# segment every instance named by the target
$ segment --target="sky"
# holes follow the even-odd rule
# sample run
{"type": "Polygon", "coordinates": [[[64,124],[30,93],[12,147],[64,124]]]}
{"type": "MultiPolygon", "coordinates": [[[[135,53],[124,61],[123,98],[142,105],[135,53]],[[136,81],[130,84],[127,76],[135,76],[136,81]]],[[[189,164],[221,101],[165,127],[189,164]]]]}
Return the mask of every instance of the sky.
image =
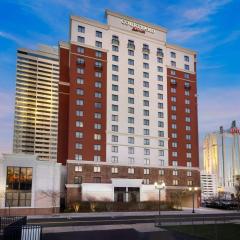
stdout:
{"type": "Polygon", "coordinates": [[[59,41],[69,40],[69,15],[82,16],[100,21],[105,23],[104,10],[108,9],[168,28],[167,42],[193,49],[198,52],[198,95],[200,152],[204,135],[208,132],[215,131],[222,125],[227,129],[230,125],[232,120],[236,120],[240,127],[240,13],[240,0],[142,0],[43,0],[0,0],[1,5],[0,12],[0,134],[0,153],[10,153],[12,149],[14,105],[16,66],[16,49],[22,47],[36,49],[39,44],[57,45],[59,41]]]}

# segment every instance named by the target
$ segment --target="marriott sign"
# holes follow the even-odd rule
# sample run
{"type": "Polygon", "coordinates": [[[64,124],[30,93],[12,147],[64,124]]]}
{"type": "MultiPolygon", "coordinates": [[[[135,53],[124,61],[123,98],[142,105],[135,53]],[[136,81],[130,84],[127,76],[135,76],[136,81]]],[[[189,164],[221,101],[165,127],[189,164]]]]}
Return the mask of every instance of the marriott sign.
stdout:
{"type": "Polygon", "coordinates": [[[125,19],[121,19],[121,23],[124,25],[127,25],[132,27],[134,27],[132,28],[136,30],[137,28],[140,32],[144,32],[146,31],[151,33],[155,33],[155,29],[139,24],[135,22],[130,21],[125,19]]]}

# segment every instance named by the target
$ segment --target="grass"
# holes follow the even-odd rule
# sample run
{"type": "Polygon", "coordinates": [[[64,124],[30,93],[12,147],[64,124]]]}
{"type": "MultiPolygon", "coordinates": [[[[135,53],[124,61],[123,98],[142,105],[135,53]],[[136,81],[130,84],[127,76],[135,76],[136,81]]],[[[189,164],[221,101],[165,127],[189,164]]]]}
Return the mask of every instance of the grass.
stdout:
{"type": "Polygon", "coordinates": [[[166,227],[168,230],[178,232],[197,237],[209,240],[235,240],[240,239],[240,225],[238,224],[207,224],[205,225],[188,225],[174,226],[170,226],[166,227]]]}

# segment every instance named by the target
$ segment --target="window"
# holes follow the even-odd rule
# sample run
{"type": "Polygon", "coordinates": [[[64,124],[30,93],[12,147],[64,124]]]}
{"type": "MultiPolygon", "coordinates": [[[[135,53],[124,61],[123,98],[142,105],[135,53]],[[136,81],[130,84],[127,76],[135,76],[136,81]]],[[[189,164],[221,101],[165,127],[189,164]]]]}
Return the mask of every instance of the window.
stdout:
{"type": "Polygon", "coordinates": [[[159,146],[164,147],[164,140],[159,140],[158,143],[159,146]]]}
{"type": "Polygon", "coordinates": [[[116,167],[112,167],[111,170],[112,174],[117,174],[118,172],[118,168],[116,167]]]}
{"type": "Polygon", "coordinates": [[[84,58],[77,58],[77,64],[84,64],[85,62],[84,58]]]}
{"type": "Polygon", "coordinates": [[[83,127],[83,122],[81,121],[76,121],[76,127],[83,127]]]}
{"type": "Polygon", "coordinates": [[[132,69],[128,68],[128,74],[133,75],[134,75],[134,69],[132,69]]]}
{"type": "Polygon", "coordinates": [[[112,105],[112,111],[118,111],[118,105],[112,105]]]}
{"type": "Polygon", "coordinates": [[[189,56],[184,56],[184,61],[189,62],[189,56]]]}
{"type": "Polygon", "coordinates": [[[187,176],[190,177],[192,176],[192,172],[191,171],[187,171],[187,176]]]}
{"type": "Polygon", "coordinates": [[[185,108],[185,113],[190,113],[190,109],[189,108],[185,108]]]}
{"type": "Polygon", "coordinates": [[[94,118],[97,119],[101,119],[101,115],[102,117],[101,113],[94,113],[94,118]]]}
{"type": "Polygon", "coordinates": [[[134,144],[134,137],[128,137],[128,143],[130,144],[134,144]]]}
{"type": "Polygon", "coordinates": [[[148,129],[144,129],[143,131],[144,135],[150,135],[150,130],[148,129]]]}
{"type": "Polygon", "coordinates": [[[83,145],[79,143],[75,143],[75,149],[82,149],[83,145]]]}
{"type": "Polygon", "coordinates": [[[173,182],[174,187],[175,186],[178,185],[178,180],[174,179],[173,182]]]}
{"type": "Polygon", "coordinates": [[[185,117],[185,121],[187,122],[191,122],[191,118],[189,117],[185,117]]]}
{"type": "Polygon", "coordinates": [[[102,83],[97,81],[95,83],[95,87],[97,88],[101,88],[102,87],[102,83]]]}
{"type": "Polygon", "coordinates": [[[118,81],[118,75],[112,75],[112,80],[114,81],[118,81]]]}
{"type": "Polygon", "coordinates": [[[76,101],[76,105],[81,106],[85,103],[84,102],[82,99],[77,99],[76,101]]]}
{"type": "Polygon", "coordinates": [[[159,127],[163,128],[164,126],[164,122],[162,121],[158,121],[158,127],[159,127]]]}
{"type": "Polygon", "coordinates": [[[76,94],[79,95],[84,95],[84,90],[82,89],[76,89],[76,94]]]}
{"type": "Polygon", "coordinates": [[[150,180],[148,179],[143,179],[143,184],[147,184],[145,185],[150,184],[150,180]]]}
{"type": "Polygon", "coordinates": [[[102,107],[102,103],[98,102],[96,102],[95,101],[94,106],[96,109],[101,109],[102,107]]]}
{"type": "Polygon", "coordinates": [[[112,70],[114,71],[118,71],[119,69],[117,65],[112,65],[112,70]]]}
{"type": "Polygon", "coordinates": [[[118,91],[118,85],[114,85],[113,83],[112,88],[113,91],[118,91]]]}
{"type": "Polygon", "coordinates": [[[157,71],[159,72],[163,72],[163,67],[159,66],[157,66],[157,71]]]}
{"type": "Polygon", "coordinates": [[[148,158],[144,158],[144,165],[150,165],[150,159],[148,158]]]}
{"type": "Polygon", "coordinates": [[[82,53],[83,54],[85,49],[82,47],[78,46],[77,48],[77,52],[80,53],[82,53]]]}
{"type": "Polygon", "coordinates": [[[191,149],[191,144],[187,143],[189,144],[186,144],[186,149],[191,149]]]}
{"type": "Polygon", "coordinates": [[[163,94],[159,93],[158,94],[158,99],[163,100],[163,94]]]}
{"type": "Polygon", "coordinates": [[[144,108],[143,113],[144,116],[149,116],[149,110],[145,110],[144,108]]]}
{"type": "Polygon", "coordinates": [[[78,32],[85,33],[85,27],[84,26],[80,26],[79,24],[78,28],[78,32]]]}
{"type": "Polygon", "coordinates": [[[101,177],[93,177],[93,182],[96,183],[101,183],[101,177]]]}
{"type": "Polygon", "coordinates": [[[165,164],[165,163],[163,159],[159,159],[159,164],[160,166],[164,166],[165,164]]]}
{"type": "Polygon", "coordinates": [[[94,173],[98,173],[102,171],[101,170],[100,166],[94,166],[94,173]]]}
{"type": "Polygon", "coordinates": [[[177,116],[176,118],[176,115],[171,115],[171,119],[174,120],[176,120],[177,116]]]}
{"type": "Polygon", "coordinates": [[[128,154],[134,154],[134,147],[128,147],[128,154]]]}
{"type": "Polygon", "coordinates": [[[173,170],[172,175],[174,176],[178,176],[178,171],[177,170],[173,170]]]}
{"type": "Polygon", "coordinates": [[[143,63],[143,68],[145,69],[149,69],[149,64],[147,63],[143,63]]]}
{"type": "Polygon", "coordinates": [[[172,133],[172,138],[177,138],[177,133],[172,133]]]}
{"type": "Polygon", "coordinates": [[[134,164],[135,161],[133,157],[128,157],[128,163],[130,164],[134,164]]]}
{"type": "Polygon", "coordinates": [[[143,77],[145,78],[149,78],[149,73],[145,72],[143,72],[143,77]]]}
{"type": "Polygon", "coordinates": [[[130,104],[134,104],[134,98],[132,98],[128,97],[128,103],[130,104]]]}
{"type": "Polygon", "coordinates": [[[144,155],[150,155],[150,149],[144,148],[144,155]]]}
{"type": "Polygon", "coordinates": [[[102,93],[100,92],[95,92],[94,96],[96,97],[94,98],[102,98],[102,93]]]}
{"type": "Polygon", "coordinates": [[[82,155],[76,154],[75,155],[75,160],[81,161],[82,159],[82,155]]]}
{"type": "Polygon", "coordinates": [[[187,152],[189,153],[186,153],[186,157],[189,158],[193,157],[192,156],[191,153],[187,152]]]}
{"type": "Polygon", "coordinates": [[[178,165],[178,161],[172,161],[172,166],[177,167],[178,165]]]}
{"type": "Polygon", "coordinates": [[[134,133],[134,128],[132,127],[128,127],[128,133],[134,133]]]}
{"type": "Polygon", "coordinates": [[[145,81],[143,81],[143,87],[149,88],[149,82],[145,81]]]}
{"type": "Polygon", "coordinates": [[[94,156],[94,161],[96,162],[100,162],[101,160],[101,156],[95,155],[94,156]]]}
{"type": "Polygon", "coordinates": [[[114,61],[118,62],[119,61],[119,57],[115,55],[112,55],[112,61],[114,61]]]}
{"type": "Polygon", "coordinates": [[[176,88],[171,88],[171,93],[176,93],[176,88]]]}
{"type": "Polygon", "coordinates": [[[164,137],[164,131],[158,131],[158,136],[160,137],[164,137]]]}
{"type": "Polygon", "coordinates": [[[128,64],[130,65],[134,65],[134,60],[132,59],[128,59],[128,64]]]}
{"type": "Polygon", "coordinates": [[[112,146],[112,152],[118,153],[118,146],[112,146]]]}
{"type": "Polygon", "coordinates": [[[134,174],[134,168],[128,168],[128,174],[134,174]]]}
{"type": "Polygon", "coordinates": [[[151,172],[150,171],[148,168],[144,168],[144,174],[147,175],[151,172]]]}
{"type": "Polygon", "coordinates": [[[189,79],[190,77],[191,76],[187,73],[185,73],[184,76],[184,78],[189,79]]]}
{"type": "Polygon", "coordinates": [[[84,74],[84,69],[79,67],[77,69],[77,73],[80,74],[84,74]]]}
{"type": "Polygon", "coordinates": [[[148,60],[149,60],[149,54],[144,53],[143,55],[143,59],[148,60]]]}
{"type": "Polygon", "coordinates": [[[97,51],[96,50],[95,55],[97,58],[101,58],[102,56],[102,52],[101,51],[97,51]]]}
{"type": "Polygon", "coordinates": [[[118,142],[118,136],[114,135],[112,135],[112,142],[118,142]]]}
{"type": "Polygon", "coordinates": [[[150,145],[150,139],[144,139],[144,145],[150,145]]]}
{"type": "Polygon", "coordinates": [[[176,79],[172,79],[170,80],[171,84],[176,85],[177,84],[176,79]]]}
{"type": "Polygon", "coordinates": [[[172,146],[173,148],[177,148],[177,142],[172,142],[172,146]]]}
{"type": "Polygon", "coordinates": [[[95,67],[100,68],[102,67],[102,62],[100,61],[95,61],[95,67]]]}
{"type": "Polygon", "coordinates": [[[186,126],[186,131],[190,131],[191,130],[191,126],[186,125],[188,126],[186,126]]]}
{"type": "Polygon", "coordinates": [[[96,151],[100,151],[101,149],[101,145],[97,144],[94,145],[94,150],[96,151]]]}
{"type": "Polygon", "coordinates": [[[128,48],[128,55],[130,56],[134,56],[134,51],[133,50],[129,50],[128,48]]]}
{"type": "Polygon", "coordinates": [[[171,101],[174,102],[176,102],[176,97],[171,97],[171,101]]]}
{"type": "Polygon", "coordinates": [[[132,123],[133,125],[134,121],[134,118],[132,117],[128,117],[128,123],[132,123]]]}
{"type": "Polygon", "coordinates": [[[118,101],[118,95],[116,95],[112,94],[112,100],[114,101],[118,101]]]}
{"type": "Polygon", "coordinates": [[[83,138],[83,132],[75,132],[76,139],[77,138],[83,138]]]}
{"type": "Polygon", "coordinates": [[[143,122],[143,124],[149,126],[149,120],[148,119],[144,119],[143,122]]]}
{"type": "Polygon", "coordinates": [[[159,63],[163,63],[163,59],[159,57],[157,57],[157,62],[159,63]]]}
{"type": "Polygon", "coordinates": [[[100,72],[95,72],[95,77],[97,78],[101,78],[102,77],[102,73],[100,72]]]}
{"type": "Polygon", "coordinates": [[[190,104],[190,100],[189,99],[185,99],[185,104],[188,105],[190,104]]]}
{"type": "Polygon", "coordinates": [[[191,162],[187,162],[187,167],[192,167],[192,163],[191,162]]]}
{"type": "Polygon", "coordinates": [[[171,65],[172,67],[176,67],[176,62],[175,61],[171,61],[171,65]]]}
{"type": "Polygon", "coordinates": [[[158,118],[164,118],[164,113],[162,112],[158,112],[158,118]]]}
{"type": "Polygon", "coordinates": [[[128,84],[134,84],[134,79],[130,78],[128,78],[128,84]]]}
{"type": "Polygon", "coordinates": [[[74,184],[81,184],[82,182],[82,177],[80,176],[74,176],[74,184]]]}
{"type": "Polygon", "coordinates": [[[171,70],[170,73],[170,74],[175,76],[176,75],[176,71],[175,70],[171,70]]]}
{"type": "Polygon", "coordinates": [[[176,58],[176,53],[174,52],[170,52],[171,58],[176,58]]]}
{"type": "Polygon", "coordinates": [[[94,129],[99,129],[97,130],[101,129],[101,124],[97,123],[94,124],[94,129]]]}
{"type": "Polygon", "coordinates": [[[188,186],[192,186],[193,185],[193,181],[192,180],[188,180],[187,183],[188,186]]]}
{"type": "Polygon", "coordinates": [[[96,37],[101,38],[102,38],[102,32],[100,31],[96,31],[96,37]]]}
{"type": "Polygon", "coordinates": [[[185,91],[185,96],[189,96],[190,95],[190,91],[186,90],[185,91]]]}
{"type": "Polygon", "coordinates": [[[156,86],[158,86],[158,90],[163,90],[163,85],[159,84],[156,86]]]}
{"type": "Polygon", "coordinates": [[[112,125],[112,131],[114,132],[118,132],[118,125],[112,125]]]}
{"type": "Polygon", "coordinates": [[[163,76],[159,75],[157,77],[158,82],[159,81],[163,81],[163,76]]]}
{"type": "Polygon", "coordinates": [[[82,166],[76,165],[75,168],[75,172],[82,172],[82,166]]]}
{"type": "Polygon", "coordinates": [[[112,115],[112,121],[114,121],[118,122],[118,115],[112,115]]]}
{"type": "Polygon", "coordinates": [[[190,69],[189,65],[185,64],[184,67],[185,70],[189,70],[190,69]]]}
{"type": "Polygon", "coordinates": [[[177,152],[173,151],[175,152],[172,152],[172,157],[177,157],[178,156],[177,152]]]}
{"type": "Polygon", "coordinates": [[[77,78],[77,84],[84,84],[84,80],[80,78],[77,78]]]}
{"type": "Polygon", "coordinates": [[[144,100],[143,103],[144,106],[149,106],[149,101],[148,100],[144,100]]]}
{"type": "Polygon", "coordinates": [[[81,36],[78,36],[77,38],[78,42],[83,43],[85,42],[85,38],[81,36]]]}
{"type": "Polygon", "coordinates": [[[31,206],[32,184],[32,168],[24,167],[7,167],[6,187],[5,204],[6,208],[11,206],[16,207],[20,207],[31,206]]]}
{"type": "Polygon", "coordinates": [[[95,44],[96,47],[102,48],[102,42],[98,41],[96,41],[95,44]]]}
{"type": "Polygon", "coordinates": [[[118,46],[112,45],[112,51],[118,52],[119,50],[118,46]]]}
{"type": "Polygon", "coordinates": [[[174,105],[172,105],[171,108],[172,111],[176,111],[176,106],[174,105]]]}
{"type": "Polygon", "coordinates": [[[111,158],[111,162],[114,163],[118,163],[118,156],[112,156],[111,158]]]}
{"type": "Polygon", "coordinates": [[[94,140],[101,140],[101,135],[99,134],[94,134],[94,140]]]}
{"type": "Polygon", "coordinates": [[[177,129],[177,125],[175,124],[173,124],[171,125],[172,129],[177,129]]]}
{"type": "Polygon", "coordinates": [[[130,94],[134,94],[134,88],[128,88],[128,93],[130,94]]]}
{"type": "Polygon", "coordinates": [[[77,110],[76,112],[76,116],[79,116],[77,117],[83,116],[83,111],[77,110]]]}
{"type": "Polygon", "coordinates": [[[128,113],[134,114],[134,108],[130,107],[128,107],[128,113]]]}
{"type": "Polygon", "coordinates": [[[160,169],[159,171],[159,175],[162,176],[164,175],[164,169],[160,169]]]}
{"type": "Polygon", "coordinates": [[[164,150],[158,150],[158,155],[160,156],[164,156],[164,150]]]}
{"type": "Polygon", "coordinates": [[[163,109],[163,103],[158,103],[158,107],[159,109],[163,109]]]}

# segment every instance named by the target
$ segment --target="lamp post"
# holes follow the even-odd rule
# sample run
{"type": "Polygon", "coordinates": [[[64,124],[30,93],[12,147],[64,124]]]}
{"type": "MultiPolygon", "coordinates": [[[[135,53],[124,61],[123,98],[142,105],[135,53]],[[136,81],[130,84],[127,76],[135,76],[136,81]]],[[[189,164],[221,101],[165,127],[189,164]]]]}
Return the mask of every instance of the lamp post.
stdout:
{"type": "Polygon", "coordinates": [[[160,197],[161,191],[161,190],[165,189],[165,183],[163,182],[159,183],[155,182],[154,186],[155,184],[155,190],[156,188],[159,192],[159,202],[158,206],[159,214],[158,213],[159,217],[159,226],[160,224],[160,217],[161,213],[160,206],[160,201],[161,197],[160,199],[161,195],[160,197]]]}
{"type": "Polygon", "coordinates": [[[193,205],[192,212],[193,213],[195,213],[194,202],[194,200],[195,192],[198,191],[198,187],[189,187],[188,189],[191,193],[192,191],[192,205],[193,203],[192,207],[193,205]]]}

